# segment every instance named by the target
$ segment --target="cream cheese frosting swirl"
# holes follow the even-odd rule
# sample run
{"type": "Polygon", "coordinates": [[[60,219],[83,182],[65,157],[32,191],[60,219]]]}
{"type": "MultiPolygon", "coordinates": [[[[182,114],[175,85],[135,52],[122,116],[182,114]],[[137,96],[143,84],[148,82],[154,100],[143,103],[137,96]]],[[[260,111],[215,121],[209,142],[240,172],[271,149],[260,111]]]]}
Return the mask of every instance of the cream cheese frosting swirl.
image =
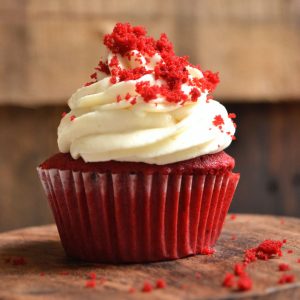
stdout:
{"type": "Polygon", "coordinates": [[[165,63],[162,53],[157,52],[151,56],[135,49],[130,51],[130,57],[108,50],[107,57],[107,72],[100,69],[92,76],[96,81],[77,90],[68,101],[70,112],[63,117],[58,128],[58,142],[59,150],[64,153],[70,152],[71,156],[75,159],[82,157],[85,162],[96,162],[113,160],[120,161],[141,162],[162,165],[185,160],[199,156],[218,152],[226,148],[231,142],[235,132],[235,127],[224,106],[215,100],[208,99],[208,92],[190,83],[203,79],[203,73],[198,68],[191,65],[184,67],[188,74],[188,81],[180,85],[180,90],[184,96],[185,101],[173,102],[168,101],[167,96],[160,93],[159,88],[166,85],[166,79],[157,76],[154,71],[158,63],[165,63]],[[143,67],[145,74],[133,79],[120,81],[119,75],[113,70],[132,70],[143,67]],[[145,95],[138,90],[137,85],[145,85],[151,87],[156,87],[157,96],[145,102],[145,95]]]}

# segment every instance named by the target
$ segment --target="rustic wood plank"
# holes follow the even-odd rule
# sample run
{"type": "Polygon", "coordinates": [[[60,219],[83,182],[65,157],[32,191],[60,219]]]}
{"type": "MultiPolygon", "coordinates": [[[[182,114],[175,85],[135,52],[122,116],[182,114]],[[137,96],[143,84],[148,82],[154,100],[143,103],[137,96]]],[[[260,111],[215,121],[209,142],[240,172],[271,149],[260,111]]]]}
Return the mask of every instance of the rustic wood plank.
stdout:
{"type": "Polygon", "coordinates": [[[296,262],[300,255],[300,219],[286,218],[283,225],[280,218],[271,216],[243,215],[237,215],[235,221],[228,217],[221,237],[216,247],[217,252],[211,256],[195,256],[174,261],[145,264],[119,265],[89,264],[72,261],[66,258],[60,243],[55,225],[29,228],[0,234],[0,299],[144,299],[193,299],[298,299],[300,295],[300,264],[296,262]],[[245,293],[237,292],[225,288],[221,285],[225,272],[231,272],[234,264],[242,260],[244,250],[249,247],[255,247],[266,238],[275,239],[287,239],[281,258],[267,261],[257,261],[249,265],[248,271],[254,283],[253,290],[245,293]],[[282,273],[278,271],[278,263],[288,263],[292,269],[289,273],[294,274],[297,278],[294,283],[285,285],[278,285],[277,282],[282,273]],[[158,278],[164,278],[167,283],[167,287],[163,289],[155,289],[149,294],[140,292],[145,280],[154,284],[158,278]],[[95,272],[97,276],[97,283],[95,288],[85,288],[88,272],[95,272]],[[27,262],[23,265],[14,265],[8,261],[17,257],[23,257],[27,262]],[[136,293],[128,293],[131,287],[136,289],[136,293]],[[234,234],[237,240],[231,239],[234,234]],[[286,253],[291,249],[293,253],[286,253]]]}
{"type": "Polygon", "coordinates": [[[84,0],[68,1],[57,0],[44,2],[39,0],[18,1],[3,0],[0,4],[0,82],[0,103],[19,103],[29,105],[51,103],[64,103],[73,91],[86,81],[101,53],[100,40],[104,33],[109,32],[116,21],[128,21],[134,24],[143,24],[149,29],[149,33],[158,36],[160,32],[165,31],[174,43],[179,54],[189,55],[193,63],[200,63],[203,67],[220,71],[222,82],[215,95],[228,101],[259,101],[299,100],[300,88],[298,81],[300,74],[300,26],[298,21],[300,14],[300,6],[297,0],[286,1],[282,0],[250,1],[230,0],[225,3],[219,0],[155,1],[146,2],[141,10],[138,0],[119,1],[115,0],[90,1],[88,6],[84,0]]]}

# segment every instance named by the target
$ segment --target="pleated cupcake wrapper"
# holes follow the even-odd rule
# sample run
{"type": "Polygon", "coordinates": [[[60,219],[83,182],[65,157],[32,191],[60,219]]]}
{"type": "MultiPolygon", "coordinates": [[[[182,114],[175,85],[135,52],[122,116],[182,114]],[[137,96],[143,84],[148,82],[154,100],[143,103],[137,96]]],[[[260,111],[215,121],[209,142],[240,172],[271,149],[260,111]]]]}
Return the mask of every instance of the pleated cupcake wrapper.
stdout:
{"type": "Polygon", "coordinates": [[[219,236],[237,184],[239,179],[239,174],[229,173],[218,175],[181,175],[175,174],[167,175],[158,173],[150,174],[131,174],[127,173],[113,174],[109,173],[79,172],[53,169],[47,170],[38,168],[38,173],[51,206],[64,249],[69,256],[87,261],[112,263],[143,262],[174,259],[194,254],[207,253],[215,244],[219,236]]]}

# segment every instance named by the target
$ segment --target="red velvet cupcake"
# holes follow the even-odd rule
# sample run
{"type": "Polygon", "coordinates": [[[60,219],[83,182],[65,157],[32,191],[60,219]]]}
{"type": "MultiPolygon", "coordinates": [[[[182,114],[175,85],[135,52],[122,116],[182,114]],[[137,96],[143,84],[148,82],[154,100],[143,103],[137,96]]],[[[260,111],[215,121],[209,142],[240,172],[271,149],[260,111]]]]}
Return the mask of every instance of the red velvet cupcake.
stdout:
{"type": "Polygon", "coordinates": [[[100,61],[89,82],[68,100],[71,111],[63,116],[58,132],[58,143],[60,152],[47,160],[38,167],[38,172],[52,210],[65,251],[71,257],[87,261],[112,263],[145,262],[175,259],[195,254],[210,254],[219,236],[240,175],[232,173],[235,160],[223,151],[234,137],[235,125],[232,121],[234,114],[228,114],[225,108],[209,96],[218,82],[218,75],[208,71],[202,71],[188,62],[187,58],[175,56],[172,45],[163,33],[158,41],[148,37],[144,28],[118,23],[112,33],[104,36],[104,43],[108,50],[107,59],[100,61]]]}

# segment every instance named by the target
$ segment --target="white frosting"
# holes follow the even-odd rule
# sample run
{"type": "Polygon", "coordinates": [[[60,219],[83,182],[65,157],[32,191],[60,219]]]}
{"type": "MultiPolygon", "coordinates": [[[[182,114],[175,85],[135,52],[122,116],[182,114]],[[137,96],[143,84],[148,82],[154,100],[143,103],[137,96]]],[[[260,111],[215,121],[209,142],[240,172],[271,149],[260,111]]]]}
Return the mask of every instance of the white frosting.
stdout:
{"type": "MultiPolygon", "coordinates": [[[[70,152],[74,159],[82,157],[85,162],[96,162],[113,160],[122,161],[142,162],[162,165],[192,158],[202,155],[219,152],[230,144],[235,131],[233,124],[224,106],[213,100],[206,101],[207,93],[202,93],[197,102],[189,100],[182,104],[168,102],[163,96],[147,102],[136,92],[136,83],[140,81],[149,81],[151,85],[161,85],[165,83],[160,79],[156,80],[152,74],[147,74],[136,80],[124,81],[112,84],[108,75],[98,71],[98,81],[92,85],[80,88],[73,94],[68,103],[71,111],[63,117],[58,128],[58,142],[59,150],[64,153],[70,152]],[[221,129],[213,124],[214,119],[216,115],[220,115],[224,121],[221,129]],[[136,104],[132,105],[130,101],[136,96],[136,104]],[[128,92],[131,97],[128,101],[124,98],[128,92]],[[116,100],[119,94],[123,100],[119,101],[116,100]],[[76,116],[72,121],[71,116],[76,116]]],[[[158,54],[154,55],[147,64],[145,58],[136,52],[141,61],[133,59],[129,60],[125,57],[118,56],[120,68],[133,68],[138,67],[140,63],[149,70],[153,69],[156,63],[161,59],[158,54]]],[[[190,78],[203,78],[201,71],[192,67],[187,67],[190,78]]],[[[188,95],[192,87],[185,84],[181,88],[184,93],[188,95]]],[[[112,57],[112,53],[108,53],[108,63],[112,57]]]]}

